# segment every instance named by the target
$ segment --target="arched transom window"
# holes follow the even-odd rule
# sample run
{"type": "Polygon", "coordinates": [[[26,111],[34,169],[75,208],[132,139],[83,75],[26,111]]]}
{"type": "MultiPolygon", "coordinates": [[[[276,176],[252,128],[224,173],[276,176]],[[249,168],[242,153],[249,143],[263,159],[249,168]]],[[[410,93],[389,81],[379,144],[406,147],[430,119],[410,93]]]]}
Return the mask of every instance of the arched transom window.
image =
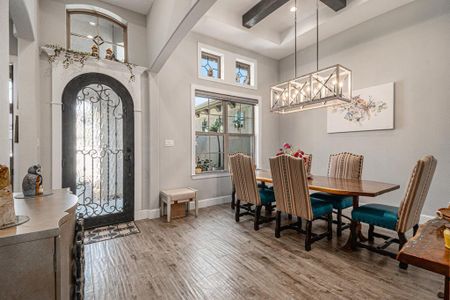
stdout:
{"type": "Polygon", "coordinates": [[[115,59],[121,61],[127,61],[127,25],[119,20],[102,12],[96,10],[78,9],[67,9],[67,38],[68,48],[73,50],[91,53],[94,45],[98,48],[98,53],[100,58],[115,59]]]}

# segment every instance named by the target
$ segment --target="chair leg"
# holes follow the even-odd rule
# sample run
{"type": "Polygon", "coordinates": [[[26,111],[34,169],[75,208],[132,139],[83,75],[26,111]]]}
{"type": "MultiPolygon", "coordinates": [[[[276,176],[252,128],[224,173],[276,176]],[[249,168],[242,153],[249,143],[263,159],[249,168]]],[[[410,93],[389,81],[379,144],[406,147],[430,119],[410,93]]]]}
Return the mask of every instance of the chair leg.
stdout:
{"type": "Polygon", "coordinates": [[[235,221],[238,222],[239,222],[240,214],[240,201],[241,200],[237,199],[235,209],[235,221]]]}
{"type": "MultiPolygon", "coordinates": [[[[399,252],[402,249],[404,245],[407,241],[405,234],[400,232],[398,233],[399,241],[399,252]]],[[[408,264],[401,262],[400,261],[399,266],[402,269],[406,269],[408,268],[408,264]]]]}
{"type": "Polygon", "coordinates": [[[232,195],[230,196],[232,196],[231,203],[231,207],[234,211],[236,204],[235,204],[236,202],[236,195],[235,186],[233,185],[232,195]]]}
{"type": "Polygon", "coordinates": [[[333,220],[332,213],[330,213],[327,217],[328,227],[327,225],[328,233],[327,238],[328,240],[332,240],[332,228],[333,220]]]}
{"type": "Polygon", "coordinates": [[[292,214],[288,214],[288,220],[292,220],[292,214]]]}
{"type": "Polygon", "coordinates": [[[311,250],[311,246],[312,230],[312,221],[308,220],[306,222],[306,234],[305,245],[305,249],[306,251],[310,251],[311,250]]]}
{"type": "Polygon", "coordinates": [[[302,231],[302,218],[297,216],[298,230],[297,230],[300,234],[302,231]]]}
{"type": "Polygon", "coordinates": [[[281,220],[281,211],[277,211],[276,214],[276,220],[275,233],[275,237],[278,238],[280,237],[281,220]]]}
{"type": "Polygon", "coordinates": [[[356,250],[357,246],[357,222],[352,220],[351,223],[351,248],[352,250],[356,250]]]}
{"type": "Polygon", "coordinates": [[[262,205],[256,205],[255,211],[254,222],[254,229],[255,231],[259,230],[259,221],[261,213],[262,205]]]}
{"type": "Polygon", "coordinates": [[[340,209],[337,209],[337,236],[340,237],[342,236],[342,209],[338,208],[340,209]]]}
{"type": "Polygon", "coordinates": [[[368,236],[368,241],[370,242],[374,242],[374,225],[369,225],[368,236]]]}
{"type": "Polygon", "coordinates": [[[419,225],[417,224],[413,226],[413,236],[415,236],[419,228],[419,225]]]}

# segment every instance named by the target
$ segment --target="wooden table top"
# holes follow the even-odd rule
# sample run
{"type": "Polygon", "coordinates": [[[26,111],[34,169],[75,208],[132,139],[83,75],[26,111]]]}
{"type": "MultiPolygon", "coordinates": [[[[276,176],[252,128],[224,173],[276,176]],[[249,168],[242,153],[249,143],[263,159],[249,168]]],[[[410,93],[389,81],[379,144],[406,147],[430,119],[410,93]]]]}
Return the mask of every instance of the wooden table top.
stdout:
{"type": "MultiPolygon", "coordinates": [[[[338,195],[363,196],[374,197],[394,190],[399,189],[399,185],[366,180],[332,178],[332,177],[312,175],[312,178],[308,179],[308,183],[309,189],[338,195]]],[[[268,183],[272,183],[272,177],[270,171],[266,170],[256,170],[256,177],[257,181],[268,183]]]]}
{"type": "Polygon", "coordinates": [[[450,224],[448,221],[441,219],[433,219],[420,226],[419,230],[416,235],[407,242],[399,253],[397,259],[408,264],[414,265],[445,276],[450,276],[450,250],[445,247],[443,233],[446,224],[450,224]]]}

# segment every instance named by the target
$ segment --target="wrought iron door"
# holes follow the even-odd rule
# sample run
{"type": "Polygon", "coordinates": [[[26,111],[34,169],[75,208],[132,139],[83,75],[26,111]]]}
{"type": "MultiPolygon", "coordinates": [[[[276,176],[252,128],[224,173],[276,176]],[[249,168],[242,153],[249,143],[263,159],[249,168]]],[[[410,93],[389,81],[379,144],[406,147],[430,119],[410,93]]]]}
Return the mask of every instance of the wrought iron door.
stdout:
{"type": "Polygon", "coordinates": [[[74,78],[66,87],[63,94],[63,187],[69,187],[79,197],[78,213],[83,214],[87,228],[129,221],[134,220],[134,124],[132,99],[126,88],[118,81],[106,75],[97,73],[87,73],[74,78]]]}

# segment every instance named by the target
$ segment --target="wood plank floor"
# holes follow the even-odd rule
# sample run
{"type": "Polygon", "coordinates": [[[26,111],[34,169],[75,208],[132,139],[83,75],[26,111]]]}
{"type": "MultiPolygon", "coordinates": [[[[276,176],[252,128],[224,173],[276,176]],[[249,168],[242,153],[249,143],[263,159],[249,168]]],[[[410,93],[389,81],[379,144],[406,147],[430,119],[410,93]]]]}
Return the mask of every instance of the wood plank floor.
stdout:
{"type": "MultiPolygon", "coordinates": [[[[292,231],[283,231],[280,239],[274,238],[274,224],[264,225],[255,233],[250,217],[243,217],[241,223],[235,223],[232,212],[227,204],[201,209],[198,219],[192,216],[167,223],[162,219],[136,221],[141,233],[125,237],[87,245],[85,249],[86,261],[86,299],[436,299],[437,291],[442,288],[443,277],[410,265],[407,271],[399,269],[396,261],[361,249],[354,252],[341,250],[347,239],[348,229],[340,239],[334,236],[332,241],[322,240],[313,244],[311,252],[304,251],[304,236],[292,231]]],[[[321,232],[325,227],[318,220],[312,231],[321,232]]]]}

